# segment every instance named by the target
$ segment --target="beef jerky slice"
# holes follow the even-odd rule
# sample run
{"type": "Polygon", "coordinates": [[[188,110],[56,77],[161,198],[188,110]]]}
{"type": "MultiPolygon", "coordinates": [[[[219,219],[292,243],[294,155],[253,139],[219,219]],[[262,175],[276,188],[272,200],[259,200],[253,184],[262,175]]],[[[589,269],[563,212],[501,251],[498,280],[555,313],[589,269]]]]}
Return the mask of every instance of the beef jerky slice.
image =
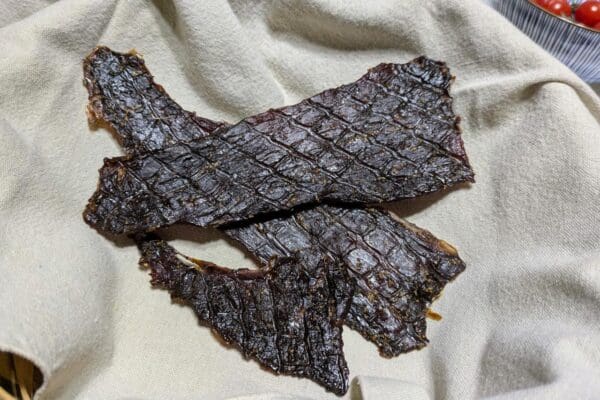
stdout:
{"type": "Polygon", "coordinates": [[[314,257],[313,263],[318,260],[317,255],[326,254],[342,263],[357,285],[345,323],[378,346],[382,355],[390,357],[405,352],[424,347],[428,341],[426,335],[426,315],[433,300],[439,296],[445,285],[463,271],[465,266],[452,246],[407,222],[392,219],[387,212],[378,210],[321,206],[291,215],[224,230],[228,235],[241,243],[264,264],[273,256],[287,256],[299,252],[307,259],[314,257]]]}
{"type": "Polygon", "coordinates": [[[89,93],[88,116],[91,123],[107,123],[116,134],[128,154],[133,154],[160,149],[172,144],[191,141],[205,136],[225,124],[198,117],[195,113],[184,110],[167,95],[162,86],[155,83],[142,58],[134,53],[124,54],[114,52],[108,48],[102,46],[97,48],[83,61],[84,83],[89,93]]]}
{"type": "MultiPolygon", "coordinates": [[[[248,219],[257,215],[324,201],[351,203],[376,203],[414,197],[474,179],[465,153],[448,91],[452,77],[444,64],[422,57],[405,64],[381,64],[353,83],[325,91],[295,105],[273,110],[244,119],[236,125],[218,128],[205,138],[175,145],[134,157],[120,157],[106,160],[100,172],[100,183],[84,214],[86,222],[100,229],[116,233],[147,231],[178,222],[186,222],[201,226],[219,226],[229,222],[248,219]]],[[[200,124],[188,115],[183,123],[200,124]]]]}
{"type": "MultiPolygon", "coordinates": [[[[428,305],[441,291],[445,284],[464,270],[464,264],[451,246],[409,223],[392,219],[387,212],[370,209],[347,209],[329,206],[321,206],[313,209],[300,211],[294,216],[282,216],[269,220],[226,229],[225,233],[242,244],[265,265],[273,256],[289,256],[301,251],[312,264],[324,254],[343,260],[349,272],[359,282],[346,323],[365,337],[378,345],[383,355],[392,356],[424,346],[427,342],[425,334],[425,315],[428,305]],[[406,313],[408,302],[415,305],[406,313]],[[397,285],[402,285],[402,291],[395,290],[397,285]]],[[[84,69],[91,102],[97,102],[98,117],[106,121],[117,121],[114,127],[127,153],[135,154],[146,148],[148,139],[143,130],[136,133],[131,121],[149,118],[148,104],[143,102],[146,92],[154,93],[155,103],[162,104],[168,103],[185,115],[192,115],[180,109],[153,80],[142,60],[135,55],[117,53],[105,48],[98,48],[85,62],[84,69]],[[135,104],[134,119],[124,120],[120,118],[133,103],[135,104]],[[128,71],[126,76],[119,72],[112,80],[105,70],[128,71]],[[98,76],[109,76],[101,81],[98,76]]],[[[153,142],[165,143],[164,137],[174,134],[181,138],[187,133],[179,132],[181,125],[169,124],[179,118],[166,119],[160,130],[153,131],[153,142]]],[[[200,119],[215,128],[222,124],[200,119]]],[[[194,139],[202,136],[203,130],[194,139]]]]}
{"type": "Polygon", "coordinates": [[[245,357],[252,358],[277,373],[310,378],[332,392],[340,395],[346,393],[348,386],[348,370],[343,353],[342,331],[341,322],[337,320],[336,307],[346,308],[348,293],[335,292],[331,280],[346,280],[334,275],[344,274],[344,269],[328,270],[334,263],[322,262],[314,269],[309,270],[294,258],[281,258],[265,270],[233,270],[201,262],[181,255],[162,240],[141,240],[139,244],[142,254],[140,264],[151,267],[152,283],[168,290],[173,297],[183,300],[192,307],[202,323],[211,327],[227,342],[237,347],[245,357]]]}

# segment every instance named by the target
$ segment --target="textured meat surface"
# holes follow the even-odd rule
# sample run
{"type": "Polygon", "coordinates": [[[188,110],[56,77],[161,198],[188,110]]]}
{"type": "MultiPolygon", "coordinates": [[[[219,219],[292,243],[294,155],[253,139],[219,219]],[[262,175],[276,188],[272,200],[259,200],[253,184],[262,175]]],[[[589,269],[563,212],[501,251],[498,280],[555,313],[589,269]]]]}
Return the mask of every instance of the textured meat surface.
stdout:
{"type": "MultiPolygon", "coordinates": [[[[280,216],[267,220],[224,229],[225,233],[243,245],[264,265],[274,256],[290,256],[300,252],[306,263],[317,264],[325,254],[343,262],[357,282],[357,287],[346,323],[378,346],[383,355],[392,356],[423,347],[427,342],[425,334],[425,313],[430,304],[439,294],[445,285],[463,271],[465,266],[452,247],[427,232],[404,221],[395,221],[388,212],[371,209],[351,209],[329,206],[319,206],[314,208],[280,216]]],[[[154,81],[140,58],[132,54],[122,54],[100,47],[86,60],[84,69],[91,101],[99,102],[97,118],[118,122],[114,127],[126,152],[134,155],[147,147],[146,142],[167,144],[166,137],[174,137],[177,142],[187,142],[208,134],[226,123],[218,123],[200,118],[211,130],[202,131],[186,139],[185,125],[174,122],[192,113],[180,109],[154,81]],[[165,120],[160,130],[145,135],[140,119],[150,119],[150,105],[142,102],[131,112],[127,105],[134,101],[129,98],[153,97],[158,104],[175,104],[170,108],[179,110],[182,116],[165,120]],[[121,87],[132,87],[134,81],[146,74],[145,81],[157,86],[147,94],[147,86],[136,92],[114,89],[121,87]],[[130,70],[127,76],[116,75],[119,83],[114,83],[108,72],[114,70],[130,70]],[[128,112],[136,115],[125,120],[120,117],[128,112]],[[103,80],[89,78],[95,76],[108,76],[103,80]]]]}
{"type": "Polygon", "coordinates": [[[139,244],[142,255],[140,263],[151,268],[152,284],[168,290],[172,296],[182,300],[192,307],[202,323],[208,325],[226,341],[235,346],[247,357],[254,359],[275,372],[309,378],[335,393],[344,394],[348,387],[348,371],[342,349],[342,326],[337,309],[346,309],[350,293],[339,290],[341,286],[334,286],[334,281],[348,281],[343,269],[335,268],[331,261],[323,261],[313,268],[308,268],[297,258],[281,258],[265,270],[233,270],[197,261],[179,254],[165,242],[158,239],[140,239],[139,244]]]}
{"type": "Polygon", "coordinates": [[[378,346],[382,354],[389,357],[426,346],[426,315],[432,301],[439,296],[445,285],[463,271],[465,266],[454,248],[445,242],[405,221],[394,220],[387,212],[373,209],[367,209],[321,206],[316,208],[299,212],[291,216],[282,217],[225,230],[227,234],[238,241],[263,262],[274,256],[288,256],[299,252],[312,263],[318,261],[317,255],[326,254],[343,263],[351,277],[355,279],[357,285],[345,323],[378,346]]]}
{"type": "MultiPolygon", "coordinates": [[[[474,179],[466,156],[448,90],[452,78],[445,64],[422,57],[405,64],[381,64],[353,83],[325,91],[302,102],[247,118],[235,125],[218,128],[210,136],[130,157],[107,159],[100,173],[100,183],[85,212],[86,221],[97,228],[115,233],[147,231],[178,222],[186,222],[201,226],[215,226],[301,205],[326,201],[353,203],[375,203],[414,197],[474,179]]],[[[188,115],[187,122],[200,125],[197,119],[188,115]]],[[[169,129],[160,123],[161,129],[169,129]]]]}
{"type": "Polygon", "coordinates": [[[100,46],[85,58],[83,63],[84,83],[89,93],[88,115],[91,123],[107,123],[118,136],[123,147],[129,155],[160,149],[176,143],[185,142],[203,137],[225,124],[205,119],[183,109],[167,95],[163,87],[157,84],[140,56],[130,53],[126,54],[115,52],[106,47],[100,46]]]}

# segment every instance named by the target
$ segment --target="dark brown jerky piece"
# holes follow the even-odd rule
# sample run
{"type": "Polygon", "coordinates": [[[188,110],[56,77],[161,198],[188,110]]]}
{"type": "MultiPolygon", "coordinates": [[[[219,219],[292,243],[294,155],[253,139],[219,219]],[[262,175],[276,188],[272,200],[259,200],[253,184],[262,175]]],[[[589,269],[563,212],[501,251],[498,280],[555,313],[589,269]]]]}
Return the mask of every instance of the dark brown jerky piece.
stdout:
{"type": "Polygon", "coordinates": [[[237,347],[246,357],[254,359],[277,373],[310,378],[332,392],[340,395],[346,393],[348,386],[348,370],[342,349],[343,345],[341,322],[337,319],[336,308],[346,309],[350,293],[333,290],[333,281],[348,281],[343,269],[332,267],[332,261],[323,261],[314,269],[309,269],[295,258],[281,258],[266,270],[233,270],[201,262],[181,255],[165,242],[157,239],[143,239],[138,242],[142,253],[140,263],[151,268],[152,284],[169,290],[173,297],[183,300],[194,309],[201,322],[211,327],[227,342],[237,347]]]}
{"type": "Polygon", "coordinates": [[[106,123],[116,132],[128,154],[145,152],[160,149],[172,144],[190,141],[205,136],[225,124],[198,117],[193,113],[183,109],[167,95],[163,87],[155,83],[142,58],[133,52],[126,54],[114,52],[108,48],[100,46],[84,59],[83,67],[84,73],[84,83],[89,93],[88,116],[91,123],[106,123]]]}
{"type": "MultiPolygon", "coordinates": [[[[322,206],[309,210],[299,211],[295,216],[285,215],[270,220],[223,230],[226,234],[240,242],[265,265],[273,256],[288,256],[298,252],[302,253],[306,263],[317,264],[324,254],[344,261],[351,275],[356,278],[359,285],[346,323],[378,345],[383,355],[392,356],[424,346],[427,341],[425,335],[425,315],[427,307],[447,283],[464,270],[464,264],[451,246],[405,221],[394,221],[387,212],[370,209],[349,210],[337,207],[322,206]],[[405,312],[407,302],[413,304],[409,313],[405,312]],[[409,293],[408,298],[401,299],[401,293],[409,293]],[[403,292],[394,289],[402,284],[403,292]]],[[[94,63],[86,59],[85,70],[91,97],[101,103],[99,118],[119,121],[115,128],[127,153],[133,154],[144,148],[147,134],[132,135],[132,131],[136,130],[131,121],[147,117],[148,106],[143,104],[134,111],[141,115],[128,120],[119,119],[126,111],[125,105],[132,101],[127,97],[132,96],[130,91],[112,88],[120,86],[130,87],[135,76],[146,74],[149,78],[144,82],[153,82],[141,59],[133,54],[121,54],[102,48],[93,53],[94,63]],[[125,79],[117,86],[109,79],[95,80],[90,77],[107,75],[106,70],[133,69],[132,73],[119,79],[125,79]]],[[[179,118],[172,118],[161,125],[161,131],[153,133],[153,137],[164,143],[160,136],[169,137],[172,131],[176,137],[184,137],[186,133],[180,131],[181,125],[168,123],[179,118]]],[[[159,102],[173,102],[159,85],[160,92],[153,96],[159,102]]],[[[204,119],[215,129],[220,125],[204,119]]],[[[146,95],[142,89],[135,98],[146,95]]]]}
{"type": "Polygon", "coordinates": [[[353,203],[375,203],[414,197],[473,179],[473,173],[468,163],[447,89],[452,79],[445,64],[422,57],[405,64],[380,64],[354,83],[325,91],[298,104],[270,111],[248,118],[233,126],[220,128],[208,137],[136,156],[107,159],[100,173],[100,186],[90,201],[84,215],[87,222],[100,229],[115,233],[147,231],[178,222],[186,222],[201,226],[215,226],[301,205],[326,201],[353,203]]]}
{"type": "Polygon", "coordinates": [[[378,346],[382,354],[389,357],[424,347],[428,341],[426,337],[426,314],[433,300],[439,296],[445,285],[463,271],[465,266],[454,248],[445,242],[407,222],[393,220],[387,212],[373,209],[348,209],[339,207],[321,206],[291,215],[224,230],[228,235],[241,243],[263,263],[275,256],[287,256],[298,253],[314,264],[324,254],[342,262],[357,285],[345,323],[378,346]]]}

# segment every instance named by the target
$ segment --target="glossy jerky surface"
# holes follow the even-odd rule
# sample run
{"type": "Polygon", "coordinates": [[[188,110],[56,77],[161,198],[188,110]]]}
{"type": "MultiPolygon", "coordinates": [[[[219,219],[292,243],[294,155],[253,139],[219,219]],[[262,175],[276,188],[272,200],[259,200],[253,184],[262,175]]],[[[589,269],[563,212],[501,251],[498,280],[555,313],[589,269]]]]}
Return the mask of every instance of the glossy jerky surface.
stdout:
{"type": "MultiPolygon", "coordinates": [[[[464,270],[464,264],[453,248],[429,233],[403,221],[395,221],[388,212],[371,209],[351,209],[329,206],[320,206],[312,209],[298,211],[294,215],[286,214],[269,220],[223,229],[225,233],[245,246],[265,266],[272,257],[289,256],[299,252],[304,256],[305,263],[315,265],[326,255],[343,262],[358,284],[346,323],[378,346],[383,355],[392,356],[423,347],[427,342],[425,334],[425,314],[432,300],[438,296],[445,284],[464,270]]],[[[183,116],[164,120],[164,125],[151,135],[133,134],[140,127],[140,120],[151,120],[150,105],[141,101],[134,111],[129,111],[130,97],[138,98],[153,97],[158,104],[172,104],[171,110],[178,107],[154,81],[140,58],[136,55],[115,53],[105,48],[98,48],[85,63],[85,77],[109,76],[104,80],[87,79],[90,99],[100,103],[96,117],[109,121],[118,121],[114,128],[126,152],[130,154],[141,153],[147,146],[146,142],[167,144],[169,137],[176,141],[188,142],[209,134],[219,127],[227,125],[199,118],[208,128],[188,137],[183,125],[172,122],[194,114],[178,108],[183,116]],[[136,92],[113,89],[117,87],[132,87],[135,80],[140,80],[143,74],[147,76],[142,82],[150,82],[157,87],[151,91],[152,97],[146,94],[147,88],[136,92]],[[133,70],[115,85],[106,70],[133,70]],[[121,116],[130,112],[133,118],[123,120],[121,116]]]]}
{"type": "Polygon", "coordinates": [[[342,330],[337,309],[346,309],[350,293],[339,290],[340,286],[334,286],[334,282],[348,280],[343,269],[338,268],[330,261],[323,261],[313,268],[308,268],[295,258],[281,258],[265,270],[233,270],[187,258],[177,252],[165,242],[157,239],[140,239],[139,244],[142,255],[140,263],[151,268],[152,284],[167,289],[173,297],[183,300],[194,309],[201,322],[209,326],[227,342],[237,347],[245,356],[256,360],[266,367],[278,373],[310,378],[332,392],[340,395],[346,393],[348,386],[348,370],[342,349],[342,330]]]}
{"type": "Polygon", "coordinates": [[[128,154],[142,153],[163,148],[176,143],[187,142],[205,136],[225,124],[198,117],[193,113],[183,109],[167,95],[163,87],[155,82],[153,77],[146,67],[142,58],[137,54],[115,52],[106,47],[100,46],[85,58],[83,64],[84,82],[89,94],[88,117],[92,124],[98,123],[107,124],[117,135],[123,147],[128,154]]]}
{"type": "MultiPolygon", "coordinates": [[[[243,120],[236,125],[219,127],[202,140],[193,140],[136,156],[107,159],[101,171],[99,188],[90,200],[84,215],[87,222],[97,228],[115,233],[147,231],[178,222],[186,222],[201,226],[219,226],[230,222],[244,220],[260,214],[290,209],[296,206],[324,201],[352,203],[375,203],[414,197],[473,179],[473,173],[468,163],[447,89],[452,79],[445,65],[422,57],[406,64],[380,64],[354,83],[325,91],[295,105],[269,111],[243,120]]],[[[170,127],[160,124],[161,129],[171,129],[165,137],[175,135],[170,127]]],[[[185,120],[198,125],[197,117],[185,120]]]]}

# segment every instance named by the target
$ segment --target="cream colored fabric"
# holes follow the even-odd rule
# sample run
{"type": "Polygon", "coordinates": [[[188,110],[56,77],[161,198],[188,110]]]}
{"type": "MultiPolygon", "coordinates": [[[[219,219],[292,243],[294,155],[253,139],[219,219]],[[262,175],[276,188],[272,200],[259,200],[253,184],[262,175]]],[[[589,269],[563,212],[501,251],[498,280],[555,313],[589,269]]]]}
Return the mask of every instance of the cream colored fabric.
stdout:
{"type": "MultiPolygon", "coordinates": [[[[469,267],[433,306],[445,319],[428,323],[429,347],[391,360],[380,358],[374,346],[349,329],[344,330],[345,349],[353,383],[347,399],[598,399],[600,385],[600,101],[593,91],[489,8],[475,0],[402,1],[298,0],[264,2],[241,0],[121,0],[1,1],[0,39],[0,349],[16,352],[36,361],[46,378],[39,399],[335,399],[310,380],[275,376],[218,343],[208,329],[199,326],[191,310],[171,302],[168,292],[150,289],[148,273],[137,267],[138,251],[125,239],[109,240],[83,224],[82,208],[95,188],[102,158],[122,153],[106,130],[90,131],[84,114],[87,96],[82,84],[81,59],[98,43],[123,51],[134,48],[143,54],[151,71],[179,103],[205,117],[233,121],[268,108],[292,103],[321,90],[354,80],[379,62],[404,62],[420,54],[447,61],[457,79],[452,90],[478,183],[469,187],[392,206],[396,212],[457,246],[469,267]]],[[[216,231],[174,227],[167,234],[181,250],[197,257],[236,267],[251,266],[253,261],[216,231]]]]}

